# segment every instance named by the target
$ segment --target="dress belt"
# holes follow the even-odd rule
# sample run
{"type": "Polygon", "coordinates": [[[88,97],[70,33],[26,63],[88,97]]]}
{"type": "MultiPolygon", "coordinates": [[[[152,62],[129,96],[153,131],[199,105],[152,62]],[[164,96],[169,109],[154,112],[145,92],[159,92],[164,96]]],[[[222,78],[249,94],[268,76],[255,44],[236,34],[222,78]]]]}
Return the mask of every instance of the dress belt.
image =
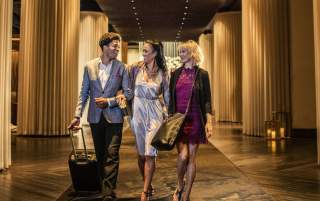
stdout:
{"type": "Polygon", "coordinates": [[[145,99],[150,100],[157,100],[160,98],[158,97],[147,97],[138,95],[134,95],[134,96],[145,99]]]}

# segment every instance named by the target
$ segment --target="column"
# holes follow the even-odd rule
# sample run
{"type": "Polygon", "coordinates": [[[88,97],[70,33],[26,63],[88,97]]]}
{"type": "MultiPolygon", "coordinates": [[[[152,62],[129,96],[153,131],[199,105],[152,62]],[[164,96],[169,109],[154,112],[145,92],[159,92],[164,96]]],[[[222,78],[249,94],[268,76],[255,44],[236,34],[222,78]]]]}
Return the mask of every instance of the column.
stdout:
{"type": "Polygon", "coordinates": [[[161,42],[163,43],[164,53],[165,56],[174,58],[175,57],[179,57],[178,50],[177,52],[178,47],[180,44],[180,42],[161,42]]]}
{"type": "Polygon", "coordinates": [[[12,1],[6,0],[4,1],[0,1],[0,63],[0,115],[0,170],[7,168],[11,165],[11,143],[10,120],[11,116],[10,111],[11,105],[11,48],[12,26],[12,1]]]}
{"type": "MultiPolygon", "coordinates": [[[[80,92],[83,76],[84,71],[84,67],[87,62],[101,55],[101,49],[99,45],[99,40],[102,35],[108,31],[108,19],[106,15],[101,12],[87,11],[80,11],[80,27],[79,54],[78,87],[78,92],[80,92]]],[[[81,119],[81,124],[88,125],[87,119],[88,105],[87,105],[81,119]]]]}
{"type": "Polygon", "coordinates": [[[66,128],[68,124],[73,117],[78,95],[77,92],[78,68],[79,44],[80,1],[76,0],[40,0],[34,1],[22,0],[21,5],[21,34],[20,59],[21,63],[19,71],[18,108],[18,133],[24,135],[41,135],[45,136],[62,135],[66,134],[66,128]]]}
{"type": "Polygon", "coordinates": [[[316,93],[317,121],[317,136],[318,164],[320,164],[320,2],[317,0],[313,0],[313,4],[314,26],[314,30],[315,50],[315,69],[316,93]]]}
{"type": "Polygon", "coordinates": [[[11,123],[15,125],[17,124],[17,98],[18,84],[18,80],[19,62],[19,51],[15,50],[12,49],[12,53],[11,60],[12,60],[11,65],[11,123]]]}
{"type": "Polygon", "coordinates": [[[287,0],[257,0],[253,1],[249,0],[242,0],[242,18],[243,70],[243,133],[256,136],[264,136],[264,120],[271,120],[272,111],[290,112],[290,101],[289,70],[288,47],[288,9],[287,0]]]}
{"type": "Polygon", "coordinates": [[[214,93],[213,86],[214,86],[213,83],[214,79],[213,78],[213,71],[214,73],[213,66],[213,35],[210,33],[206,33],[208,34],[201,34],[199,38],[199,45],[202,51],[203,55],[203,61],[200,66],[202,68],[203,68],[208,71],[210,82],[212,108],[214,108],[213,105],[213,100],[214,96],[213,91],[214,93]]]}
{"type": "Polygon", "coordinates": [[[214,103],[217,121],[236,122],[241,122],[242,110],[242,84],[241,73],[242,63],[241,24],[241,16],[240,12],[228,12],[217,14],[214,18],[213,26],[214,34],[214,75],[214,103]]]}
{"type": "Polygon", "coordinates": [[[122,56],[121,60],[123,63],[127,63],[128,59],[128,42],[124,41],[122,41],[121,44],[121,56],[122,56]]]}

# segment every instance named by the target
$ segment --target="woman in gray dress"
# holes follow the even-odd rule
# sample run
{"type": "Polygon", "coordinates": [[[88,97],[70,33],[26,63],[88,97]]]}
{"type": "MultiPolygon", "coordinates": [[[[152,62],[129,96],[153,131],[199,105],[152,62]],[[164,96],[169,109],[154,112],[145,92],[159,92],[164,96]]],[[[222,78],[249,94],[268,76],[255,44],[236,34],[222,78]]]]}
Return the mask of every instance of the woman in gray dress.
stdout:
{"type": "Polygon", "coordinates": [[[136,64],[129,67],[129,73],[131,80],[134,93],[133,103],[131,103],[132,111],[131,127],[136,139],[136,145],[138,153],[138,164],[144,183],[143,191],[141,194],[141,201],[149,200],[152,194],[153,189],[151,183],[154,171],[155,171],[155,159],[157,155],[157,151],[151,144],[152,139],[163,122],[167,115],[167,107],[169,103],[169,88],[168,77],[162,43],[153,41],[145,41],[143,48],[143,55],[144,61],[136,64]]]}

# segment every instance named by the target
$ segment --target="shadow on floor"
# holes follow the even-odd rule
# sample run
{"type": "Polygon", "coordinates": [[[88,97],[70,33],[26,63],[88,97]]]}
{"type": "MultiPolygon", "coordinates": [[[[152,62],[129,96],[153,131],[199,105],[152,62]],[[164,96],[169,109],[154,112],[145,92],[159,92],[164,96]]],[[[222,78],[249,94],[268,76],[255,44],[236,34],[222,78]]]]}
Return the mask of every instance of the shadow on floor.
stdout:
{"type": "MultiPolygon", "coordinates": [[[[112,199],[104,199],[104,197],[98,194],[82,193],[75,193],[72,186],[70,186],[56,201],[100,201],[112,201],[112,199]]],[[[171,201],[171,195],[159,195],[155,194],[152,198],[151,200],[154,201],[171,201]]],[[[137,195],[127,195],[129,197],[119,197],[115,200],[120,201],[140,201],[140,197],[131,197],[137,195]]]]}

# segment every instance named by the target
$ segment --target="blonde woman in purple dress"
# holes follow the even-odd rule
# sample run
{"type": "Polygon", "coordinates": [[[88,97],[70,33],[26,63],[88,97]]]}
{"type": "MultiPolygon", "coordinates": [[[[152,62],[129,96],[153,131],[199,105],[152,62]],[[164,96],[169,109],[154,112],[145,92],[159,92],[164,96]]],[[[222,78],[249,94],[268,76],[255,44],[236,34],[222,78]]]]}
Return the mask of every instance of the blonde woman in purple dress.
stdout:
{"type": "Polygon", "coordinates": [[[186,42],[181,44],[178,49],[180,58],[183,65],[172,73],[170,80],[170,94],[169,115],[177,112],[182,113],[186,111],[189,99],[191,96],[191,103],[184,123],[180,131],[179,137],[177,141],[177,149],[178,153],[177,164],[177,176],[178,178],[176,191],[174,192],[173,199],[175,201],[186,201],[190,200],[190,195],[196,172],[196,155],[200,144],[204,144],[208,143],[207,138],[212,135],[212,124],[211,93],[208,72],[198,67],[201,62],[201,51],[197,43],[191,40],[186,42]],[[184,182],[184,178],[186,178],[186,182],[184,182]]]}

